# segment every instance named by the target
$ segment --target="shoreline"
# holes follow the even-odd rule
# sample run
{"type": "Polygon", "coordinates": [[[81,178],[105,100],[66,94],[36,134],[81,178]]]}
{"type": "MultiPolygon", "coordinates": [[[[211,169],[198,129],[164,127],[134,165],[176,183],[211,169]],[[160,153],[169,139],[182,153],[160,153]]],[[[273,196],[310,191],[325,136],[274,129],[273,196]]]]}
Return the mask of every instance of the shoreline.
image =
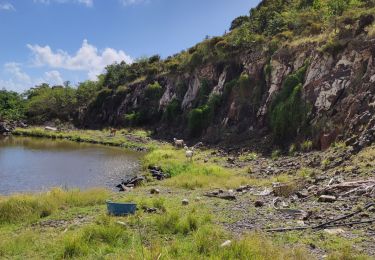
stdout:
{"type": "MultiPolygon", "coordinates": [[[[127,255],[131,259],[142,259],[142,250],[148,260],[162,255],[160,259],[185,259],[189,258],[212,259],[227,259],[235,255],[245,260],[255,256],[261,259],[321,259],[323,255],[328,255],[328,259],[341,259],[345,257],[364,257],[360,259],[370,259],[375,253],[371,248],[372,239],[365,226],[355,233],[351,233],[350,229],[343,228],[343,233],[329,234],[324,230],[293,231],[282,233],[265,233],[266,229],[301,225],[299,218],[289,217],[282,211],[274,208],[274,200],[279,197],[286,207],[303,212],[314,209],[313,216],[303,222],[308,226],[317,221],[314,214],[320,214],[323,220],[343,214],[342,208],[345,202],[317,203],[317,198],[303,199],[294,199],[295,193],[304,192],[304,188],[319,180],[324,187],[331,177],[321,180],[322,174],[335,176],[338,167],[335,161],[325,162],[331,157],[339,158],[341,154],[347,152],[345,147],[333,148],[326,152],[312,152],[295,156],[280,157],[271,159],[254,153],[243,154],[235,156],[207,148],[197,149],[193,162],[187,162],[184,149],[175,149],[171,144],[161,143],[151,139],[141,130],[130,135],[128,129],[121,130],[123,137],[108,141],[107,132],[97,131],[73,131],[69,133],[62,132],[57,134],[29,129],[28,133],[22,130],[23,135],[31,133],[52,138],[72,139],[76,141],[96,140],[107,144],[129,142],[129,136],[136,137],[140,144],[149,147],[140,162],[141,174],[149,175],[148,166],[157,166],[172,177],[161,181],[152,180],[126,192],[114,192],[101,189],[78,191],[67,191],[56,189],[43,193],[0,196],[0,256],[28,258],[50,256],[51,251],[44,249],[48,247],[53,248],[53,258],[84,258],[97,257],[98,247],[101,257],[118,258],[127,255]],[[135,202],[139,206],[135,216],[123,217],[109,217],[106,213],[105,201],[109,200],[123,202],[135,202]],[[314,158],[318,158],[328,168],[306,168],[314,158]],[[285,186],[285,194],[275,195],[276,191],[272,184],[277,182],[285,186]],[[37,241],[37,243],[19,242],[24,237],[37,241]],[[22,248],[12,251],[15,242],[22,244],[22,248]],[[44,240],[41,234],[47,234],[51,241],[44,240]],[[224,199],[228,195],[234,196],[234,200],[224,199]],[[142,239],[138,236],[140,227],[142,231],[142,239]],[[335,211],[332,205],[340,209],[335,211]],[[18,230],[17,235],[12,234],[18,230]]],[[[375,147],[368,155],[362,153],[350,160],[356,166],[356,160],[366,155],[371,160],[375,147]]],[[[361,205],[366,202],[360,198],[356,205],[361,205]]],[[[349,213],[353,209],[346,209],[349,213]]]]}

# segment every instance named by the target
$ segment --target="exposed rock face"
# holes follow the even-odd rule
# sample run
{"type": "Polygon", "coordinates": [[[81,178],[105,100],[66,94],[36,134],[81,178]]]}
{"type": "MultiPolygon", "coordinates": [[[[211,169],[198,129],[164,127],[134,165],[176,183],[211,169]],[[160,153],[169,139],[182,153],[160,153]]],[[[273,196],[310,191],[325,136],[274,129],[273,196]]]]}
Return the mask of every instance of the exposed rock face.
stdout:
{"type": "MultiPolygon", "coordinates": [[[[346,46],[336,53],[331,53],[321,50],[322,43],[305,43],[294,47],[282,48],[269,57],[263,52],[251,51],[242,54],[236,59],[237,63],[233,64],[219,64],[209,63],[199,66],[192,72],[160,76],[155,79],[163,88],[163,94],[155,103],[145,96],[145,90],[149,81],[142,82],[129,86],[129,91],[123,95],[113,94],[108,96],[102,107],[87,112],[85,126],[110,125],[126,125],[124,115],[147,107],[154,112],[147,117],[147,125],[162,130],[163,134],[171,134],[188,135],[187,124],[189,111],[201,105],[197,100],[201,97],[202,81],[206,79],[210,83],[208,98],[214,95],[223,97],[220,107],[216,109],[212,120],[208,122],[206,128],[202,133],[201,138],[208,141],[219,141],[224,135],[226,140],[241,142],[253,138],[259,138],[270,134],[269,116],[270,108],[275,97],[280,91],[287,76],[299,69],[307,62],[307,68],[302,88],[302,96],[305,102],[310,105],[309,124],[313,129],[311,138],[315,141],[315,145],[325,148],[338,139],[344,140],[354,135],[360,135],[375,126],[375,40],[362,32],[358,36],[346,41],[346,46]],[[178,100],[181,113],[178,123],[166,122],[161,116],[172,100],[178,100]],[[228,87],[233,80],[239,79],[241,75],[249,75],[244,87],[239,83],[228,92],[228,87]]],[[[363,18],[363,24],[368,23],[370,18],[363,18]]]]}

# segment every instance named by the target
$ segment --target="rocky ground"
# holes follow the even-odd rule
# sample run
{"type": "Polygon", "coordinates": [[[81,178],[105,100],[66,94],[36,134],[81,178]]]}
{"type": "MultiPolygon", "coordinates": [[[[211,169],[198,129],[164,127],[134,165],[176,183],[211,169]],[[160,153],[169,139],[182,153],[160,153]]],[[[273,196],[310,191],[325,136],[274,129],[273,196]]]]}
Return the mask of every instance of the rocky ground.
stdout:
{"type": "Polygon", "coordinates": [[[320,258],[324,258],[325,252],[323,244],[327,242],[329,235],[334,235],[336,240],[345,239],[354,241],[354,247],[360,251],[375,257],[375,206],[370,206],[375,200],[375,184],[373,156],[375,147],[368,147],[355,155],[352,148],[342,144],[334,147],[325,152],[317,152],[299,153],[293,156],[280,157],[274,160],[269,158],[238,152],[227,153],[220,151],[212,153],[212,157],[223,157],[228,159],[221,161],[224,166],[240,170],[245,167],[249,169],[249,175],[258,178],[271,178],[282,174],[286,174],[293,177],[290,181],[286,182],[275,183],[269,187],[242,186],[232,190],[219,189],[210,191],[213,211],[217,214],[223,215],[222,224],[229,230],[239,235],[254,230],[261,230],[271,233],[276,236],[294,236],[299,237],[306,243],[313,254],[320,258]],[[352,216],[324,225],[328,222],[352,213],[357,213],[352,216]],[[281,230],[285,228],[303,229],[299,231],[291,230],[281,230]],[[231,194],[230,200],[224,195],[231,194]]]}

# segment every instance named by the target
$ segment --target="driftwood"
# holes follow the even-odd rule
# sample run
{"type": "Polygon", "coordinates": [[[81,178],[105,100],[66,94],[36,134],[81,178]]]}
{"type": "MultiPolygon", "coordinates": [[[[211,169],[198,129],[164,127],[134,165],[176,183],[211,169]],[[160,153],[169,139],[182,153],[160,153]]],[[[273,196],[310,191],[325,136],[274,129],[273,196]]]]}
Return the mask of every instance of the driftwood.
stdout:
{"type": "Polygon", "coordinates": [[[207,193],[205,194],[204,195],[204,196],[209,197],[214,197],[226,200],[236,200],[236,196],[231,194],[227,194],[219,193],[220,194],[212,193],[207,193]]]}
{"type": "Polygon", "coordinates": [[[318,195],[327,194],[334,195],[338,197],[344,197],[350,195],[354,193],[366,194],[373,193],[375,190],[375,182],[374,178],[369,180],[363,180],[351,182],[345,182],[337,184],[332,185],[328,185],[324,188],[318,191],[317,193],[318,195]]]}
{"type": "Polygon", "coordinates": [[[270,229],[264,231],[269,232],[281,232],[297,230],[304,230],[309,229],[316,230],[329,227],[347,226],[360,224],[373,223],[375,222],[375,219],[370,219],[370,220],[341,223],[336,223],[336,222],[350,218],[370,208],[371,207],[375,206],[375,203],[370,203],[361,209],[357,211],[340,217],[323,223],[318,225],[313,226],[309,226],[284,228],[270,229]]]}
{"type": "MultiPolygon", "coordinates": [[[[349,226],[363,224],[375,223],[375,219],[371,219],[362,221],[356,221],[343,223],[339,223],[327,225],[326,224],[325,228],[337,227],[344,226],[349,226]]],[[[312,229],[316,229],[316,228],[309,226],[301,226],[297,227],[283,228],[269,229],[264,231],[269,232],[281,232],[292,231],[303,230],[312,229]]]]}

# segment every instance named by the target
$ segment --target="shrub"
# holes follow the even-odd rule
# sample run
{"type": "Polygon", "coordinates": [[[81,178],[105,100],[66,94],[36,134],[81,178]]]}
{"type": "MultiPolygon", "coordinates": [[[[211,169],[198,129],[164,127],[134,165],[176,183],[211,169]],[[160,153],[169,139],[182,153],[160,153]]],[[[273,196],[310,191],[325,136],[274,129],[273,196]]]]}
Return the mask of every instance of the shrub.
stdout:
{"type": "Polygon", "coordinates": [[[1,119],[12,120],[16,120],[23,119],[25,116],[25,103],[21,96],[17,93],[12,91],[0,90],[0,121],[1,119]]]}
{"type": "Polygon", "coordinates": [[[313,146],[313,145],[312,141],[308,140],[304,141],[301,145],[301,150],[305,152],[311,151],[313,146]]]}
{"type": "Polygon", "coordinates": [[[198,108],[196,108],[190,111],[188,118],[188,127],[191,135],[194,136],[199,136],[207,125],[210,110],[208,106],[206,105],[205,105],[198,108]]]}
{"type": "Polygon", "coordinates": [[[288,152],[290,156],[296,155],[295,154],[297,150],[297,148],[296,144],[291,144],[289,148],[289,151],[288,152]]]}
{"type": "Polygon", "coordinates": [[[301,96],[302,84],[307,66],[306,65],[286,78],[283,84],[282,89],[275,99],[271,107],[271,127],[273,132],[274,140],[278,143],[282,144],[292,140],[305,125],[307,120],[307,115],[310,107],[303,101],[301,96]]]}
{"type": "Polygon", "coordinates": [[[160,84],[156,81],[152,84],[149,84],[146,89],[145,96],[153,100],[159,100],[161,97],[163,93],[162,92],[162,88],[160,84]]]}
{"type": "Polygon", "coordinates": [[[281,150],[277,149],[275,150],[273,150],[271,156],[272,159],[274,160],[278,159],[281,155],[281,150]]]}
{"type": "Polygon", "coordinates": [[[125,122],[132,126],[137,125],[140,121],[140,113],[138,112],[130,112],[132,113],[125,114],[124,117],[125,122]]]}
{"type": "Polygon", "coordinates": [[[173,99],[167,106],[164,112],[163,117],[164,120],[171,122],[175,121],[177,116],[182,112],[180,106],[181,106],[179,101],[177,99],[173,99]]]}
{"type": "Polygon", "coordinates": [[[199,136],[206,127],[207,127],[214,117],[214,115],[222,100],[220,96],[218,95],[212,95],[206,104],[190,111],[188,118],[188,125],[189,131],[192,136],[199,136]]]}

